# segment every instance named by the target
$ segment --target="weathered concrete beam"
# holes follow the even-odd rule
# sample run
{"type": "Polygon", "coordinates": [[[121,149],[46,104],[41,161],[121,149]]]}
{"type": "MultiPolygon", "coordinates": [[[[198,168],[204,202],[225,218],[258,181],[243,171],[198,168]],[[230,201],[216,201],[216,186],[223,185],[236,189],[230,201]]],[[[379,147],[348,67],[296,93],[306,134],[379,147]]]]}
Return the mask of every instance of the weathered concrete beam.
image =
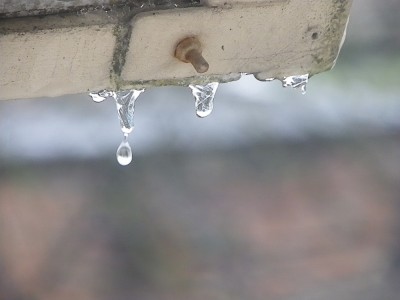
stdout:
{"type": "MultiPolygon", "coordinates": [[[[238,0],[222,7],[205,7],[194,1],[167,1],[163,0],[148,2],[128,1],[50,1],[52,5],[44,9],[40,4],[28,6],[27,0],[13,6],[6,6],[4,1],[0,2],[0,14],[4,15],[0,20],[0,99],[32,98],[46,96],[53,96],[99,90],[166,85],[186,85],[192,82],[229,81],[238,79],[241,73],[258,73],[257,78],[281,77],[308,73],[312,75],[330,69],[336,60],[347,23],[351,0],[322,1],[314,0],[254,0],[242,2],[238,0]],[[204,57],[209,61],[210,69],[200,77],[190,64],[183,63],[174,57],[175,48],[178,42],[187,36],[196,36],[202,43],[204,57]],[[14,18],[17,13],[25,1],[25,17],[14,18]],[[53,15],[46,13],[56,11],[53,15]]],[[[213,0],[212,6],[219,6],[218,1],[213,0]]]]}
{"type": "Polygon", "coordinates": [[[138,8],[158,9],[162,8],[185,7],[199,5],[199,0],[0,0],[0,18],[7,17],[18,17],[46,15],[53,15],[62,13],[92,11],[101,9],[108,10],[125,7],[134,10],[138,8]]]}

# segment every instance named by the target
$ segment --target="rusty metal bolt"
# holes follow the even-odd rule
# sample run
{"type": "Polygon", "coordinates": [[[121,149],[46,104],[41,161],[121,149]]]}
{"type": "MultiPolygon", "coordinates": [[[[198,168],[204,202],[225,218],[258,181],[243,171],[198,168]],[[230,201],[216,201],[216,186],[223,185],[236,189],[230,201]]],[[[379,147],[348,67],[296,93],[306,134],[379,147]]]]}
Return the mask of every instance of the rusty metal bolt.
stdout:
{"type": "Polygon", "coordinates": [[[175,52],[175,57],[181,61],[186,63],[190,62],[198,73],[203,73],[208,71],[209,65],[207,61],[203,58],[202,53],[202,47],[200,41],[195,37],[189,37],[180,41],[176,47],[175,52]]]}

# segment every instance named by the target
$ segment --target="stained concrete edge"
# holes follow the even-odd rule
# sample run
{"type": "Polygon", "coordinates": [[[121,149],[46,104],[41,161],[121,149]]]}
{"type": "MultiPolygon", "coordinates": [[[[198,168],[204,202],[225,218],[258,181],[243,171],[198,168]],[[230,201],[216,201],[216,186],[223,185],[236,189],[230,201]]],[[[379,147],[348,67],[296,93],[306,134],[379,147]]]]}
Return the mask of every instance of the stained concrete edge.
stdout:
{"type": "MultiPolygon", "coordinates": [[[[0,79],[0,100],[49,96],[49,97],[107,89],[146,87],[165,85],[187,85],[191,83],[200,83],[211,81],[227,82],[240,78],[240,73],[246,70],[224,68],[222,72],[211,73],[200,76],[189,72],[183,76],[159,77],[147,74],[141,78],[140,74],[130,81],[127,70],[135,66],[136,62],[132,61],[130,52],[136,47],[132,30],[135,34],[135,25],[131,26],[131,20],[141,12],[152,9],[141,8],[128,10],[119,8],[113,10],[103,9],[74,13],[18,18],[6,18],[0,19],[0,68],[2,72],[0,79]]],[[[340,49],[340,41],[343,35],[352,0],[344,1],[335,0],[332,5],[336,7],[336,13],[331,19],[328,28],[331,32],[330,36],[324,42],[330,50],[329,55],[330,62],[323,62],[312,72],[316,73],[331,68],[340,49]]],[[[174,15],[179,9],[173,9],[162,13],[174,15]]],[[[311,4],[317,0],[305,0],[311,4]]],[[[155,35],[163,32],[154,30],[155,35]]],[[[214,14],[217,19],[221,15],[214,14]]],[[[209,10],[203,7],[198,9],[209,10]]]]}

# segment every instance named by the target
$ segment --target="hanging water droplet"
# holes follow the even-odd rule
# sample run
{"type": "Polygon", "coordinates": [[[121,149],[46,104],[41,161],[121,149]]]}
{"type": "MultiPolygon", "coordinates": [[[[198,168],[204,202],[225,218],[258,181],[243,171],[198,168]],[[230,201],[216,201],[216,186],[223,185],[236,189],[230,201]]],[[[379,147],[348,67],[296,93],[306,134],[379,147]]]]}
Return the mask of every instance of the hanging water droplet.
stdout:
{"type": "Polygon", "coordinates": [[[300,89],[303,95],[306,93],[306,86],[308,82],[309,76],[309,74],[305,74],[303,75],[297,75],[286,77],[284,77],[282,81],[283,87],[290,87],[298,89],[300,89]]]}
{"type": "Polygon", "coordinates": [[[120,145],[119,146],[116,153],[117,160],[120,165],[125,166],[129,164],[132,160],[132,150],[127,139],[128,138],[128,134],[124,134],[124,138],[120,145]]]}
{"type": "Polygon", "coordinates": [[[211,113],[213,109],[213,100],[217,89],[219,84],[218,82],[214,82],[204,85],[189,85],[189,86],[192,91],[192,93],[195,98],[195,102],[196,112],[197,116],[203,118],[211,114],[211,113]]]}
{"type": "Polygon", "coordinates": [[[118,148],[116,153],[117,159],[120,164],[124,166],[129,164],[132,160],[132,151],[128,141],[128,134],[133,131],[134,125],[134,119],[135,101],[144,90],[126,90],[114,92],[113,91],[103,90],[96,93],[91,93],[89,94],[95,102],[101,102],[110,97],[115,98],[121,129],[124,134],[124,138],[118,148]]]}
{"type": "Polygon", "coordinates": [[[144,89],[140,90],[129,90],[119,91],[114,94],[114,98],[116,102],[120,123],[121,129],[123,133],[129,133],[133,131],[134,125],[134,119],[135,101],[144,90],[144,89]]]}
{"type": "Polygon", "coordinates": [[[96,93],[89,93],[93,101],[99,103],[103,101],[107,98],[110,97],[114,97],[114,92],[106,90],[103,90],[96,93]]]}

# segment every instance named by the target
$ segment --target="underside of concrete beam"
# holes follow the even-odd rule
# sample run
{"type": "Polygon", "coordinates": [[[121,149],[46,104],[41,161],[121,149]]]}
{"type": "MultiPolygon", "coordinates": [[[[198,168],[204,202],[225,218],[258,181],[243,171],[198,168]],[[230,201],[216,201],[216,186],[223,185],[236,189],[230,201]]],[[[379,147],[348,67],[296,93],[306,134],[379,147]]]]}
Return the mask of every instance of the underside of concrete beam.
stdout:
{"type": "Polygon", "coordinates": [[[109,10],[119,8],[128,8],[129,10],[146,9],[159,9],[166,8],[195,6],[200,4],[200,0],[0,0],[0,18],[7,17],[12,17],[49,15],[85,11],[91,11],[100,9],[109,10]]]}
{"type": "Polygon", "coordinates": [[[2,72],[0,79],[0,99],[31,98],[45,96],[54,96],[107,89],[135,88],[165,85],[184,85],[214,81],[224,82],[238,79],[241,73],[253,73],[259,79],[276,78],[304,74],[312,75],[330,69],[334,64],[341,47],[348,19],[351,1],[286,0],[218,1],[157,1],[79,0],[67,1],[14,1],[0,0],[0,68],[2,72]],[[177,43],[187,37],[195,37],[201,42],[203,55],[210,65],[208,71],[199,75],[189,63],[183,63],[174,56],[177,43]]]}

